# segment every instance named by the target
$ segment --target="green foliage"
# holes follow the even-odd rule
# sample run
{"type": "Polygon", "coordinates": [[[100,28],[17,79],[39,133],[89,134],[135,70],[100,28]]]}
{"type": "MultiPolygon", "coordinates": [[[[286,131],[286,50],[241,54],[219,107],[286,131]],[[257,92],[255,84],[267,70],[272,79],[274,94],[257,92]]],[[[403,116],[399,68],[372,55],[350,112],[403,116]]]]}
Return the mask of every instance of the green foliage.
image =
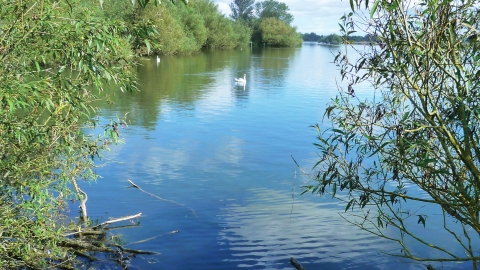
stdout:
{"type": "Polygon", "coordinates": [[[200,50],[205,43],[207,39],[208,35],[208,30],[205,25],[202,14],[195,12],[190,12],[186,9],[182,9],[183,13],[181,17],[182,19],[183,30],[187,37],[189,42],[188,44],[193,44],[187,47],[187,51],[196,51],[200,50]]]}
{"type": "MultiPolygon", "coordinates": [[[[168,2],[158,6],[151,6],[145,9],[141,8],[131,8],[124,2],[131,2],[126,0],[121,1],[105,0],[103,4],[103,14],[98,15],[110,19],[122,21],[130,35],[129,40],[135,52],[141,55],[147,55],[151,53],[164,54],[182,54],[193,53],[203,49],[223,49],[232,48],[246,44],[250,41],[254,32],[256,37],[255,42],[261,44],[271,44],[275,46],[295,46],[301,43],[295,28],[289,26],[294,17],[288,13],[288,7],[284,3],[268,0],[257,5],[258,19],[253,18],[253,1],[240,0],[230,3],[235,21],[230,20],[220,13],[216,4],[210,0],[202,0],[192,1],[185,5],[172,4],[168,2]],[[263,42],[259,23],[268,18],[276,18],[288,27],[279,30],[288,35],[281,39],[277,38],[274,42],[263,42]]],[[[269,28],[279,27],[277,23],[269,28]]],[[[267,35],[278,35],[273,32],[267,35]]]]}
{"type": "Polygon", "coordinates": [[[293,20],[293,16],[289,12],[289,7],[285,3],[279,2],[275,0],[267,0],[260,2],[255,3],[255,12],[258,18],[262,20],[269,18],[274,18],[283,22],[287,25],[290,25],[293,20]]]}
{"type": "MultiPolygon", "coordinates": [[[[94,161],[111,144],[118,143],[118,126],[120,122],[114,121],[105,126],[105,137],[86,136],[82,130],[100,124],[92,119],[96,110],[93,102],[97,101],[96,90],[102,90],[106,84],[126,92],[135,90],[134,57],[139,54],[148,54],[152,52],[175,53],[187,53],[205,48],[232,47],[249,40],[250,29],[241,23],[234,23],[219,14],[216,5],[207,0],[197,1],[188,7],[167,2],[163,5],[144,8],[132,5],[130,1],[70,2],[24,0],[6,2],[0,5],[0,231],[0,269],[29,268],[39,269],[54,268],[60,264],[67,269],[75,264],[72,248],[63,246],[65,228],[60,221],[68,206],[66,202],[79,196],[72,188],[72,181],[95,180],[94,161]]],[[[141,7],[149,1],[140,1],[141,7]]]]}
{"type": "MultiPolygon", "coordinates": [[[[132,5],[131,1],[115,1],[103,0],[103,4],[101,9],[98,9],[99,12],[103,12],[103,16],[108,20],[120,20],[126,22],[130,20],[132,15],[137,10],[141,10],[132,5]]],[[[92,3],[92,1],[87,1],[84,5],[90,6],[93,4],[97,3],[96,1],[92,3]]],[[[98,14],[99,16],[102,14],[98,14]]],[[[148,7],[151,8],[153,7],[148,7]]]]}
{"type": "Polygon", "coordinates": [[[64,262],[66,267],[72,263],[68,250],[57,245],[61,240],[64,228],[58,223],[66,206],[65,201],[76,196],[69,190],[72,178],[88,180],[97,179],[93,169],[93,159],[100,151],[116,141],[116,137],[95,139],[85,135],[81,130],[89,124],[97,124],[88,120],[95,110],[91,103],[96,99],[91,91],[92,85],[100,90],[105,83],[114,82],[124,91],[135,90],[134,77],[131,73],[132,54],[126,45],[128,41],[124,34],[126,28],[123,24],[110,21],[98,20],[94,5],[89,10],[75,3],[27,0],[3,2],[0,6],[0,78],[0,268],[28,267],[42,269],[64,262]]]}
{"type": "Polygon", "coordinates": [[[167,3],[157,6],[151,6],[146,9],[136,9],[130,16],[129,23],[133,29],[138,29],[141,31],[130,31],[136,34],[132,37],[139,37],[133,44],[139,54],[148,54],[148,49],[145,40],[148,40],[154,53],[163,54],[185,54],[197,52],[203,49],[215,49],[232,48],[247,43],[251,35],[251,31],[248,27],[243,27],[241,22],[235,23],[228,19],[218,11],[218,7],[211,0],[200,0],[190,2],[188,6],[167,3]],[[152,32],[150,29],[156,29],[152,32]]]}
{"type": "Polygon", "coordinates": [[[333,34],[326,36],[322,36],[318,41],[318,42],[330,44],[341,44],[343,43],[343,39],[339,35],[333,34]]]}
{"type": "Polygon", "coordinates": [[[235,21],[242,20],[247,23],[251,21],[253,17],[253,12],[255,0],[233,0],[229,5],[232,13],[230,14],[231,18],[235,21]]]}
{"type": "Polygon", "coordinates": [[[240,45],[243,45],[249,41],[252,31],[241,22],[233,22],[220,13],[216,4],[209,0],[200,0],[189,6],[191,12],[196,12],[203,18],[204,26],[206,30],[206,39],[200,48],[207,49],[218,49],[233,48],[240,45]]]}
{"type": "Polygon", "coordinates": [[[228,19],[218,12],[218,8],[216,4],[208,0],[202,0],[196,2],[195,7],[198,11],[198,12],[204,16],[204,23],[207,30],[207,39],[202,48],[209,49],[213,49],[232,48],[237,45],[235,37],[236,35],[233,30],[233,22],[228,19]]]}
{"type": "MultiPolygon", "coordinates": [[[[49,229],[45,227],[45,220],[49,219],[49,216],[35,220],[30,219],[25,214],[24,208],[14,204],[8,199],[3,198],[0,202],[0,217],[2,221],[0,224],[0,230],[2,233],[2,250],[0,260],[0,265],[3,269],[14,268],[24,264],[33,267],[47,267],[47,258],[66,257],[66,253],[56,245],[52,239],[61,238],[60,234],[61,230],[49,229]]],[[[31,205],[30,208],[38,208],[38,206],[31,205]]]]}
{"type": "Polygon", "coordinates": [[[340,69],[342,78],[349,86],[333,100],[324,115],[334,123],[332,128],[322,131],[316,144],[320,151],[320,159],[314,168],[318,171],[311,177],[317,182],[306,189],[316,193],[329,193],[344,201],[351,216],[345,217],[351,223],[376,235],[397,242],[400,252],[391,255],[422,261],[471,261],[473,269],[477,269],[480,258],[478,243],[480,232],[480,129],[480,91],[480,84],[479,1],[369,1],[351,0],[352,8],[358,10],[342,18],[341,33],[348,37],[368,21],[368,28],[363,30],[381,42],[371,42],[369,47],[358,51],[359,60],[340,53],[334,59],[340,69]],[[445,229],[443,241],[427,238],[420,231],[433,226],[445,229]],[[368,82],[374,86],[374,95],[355,92],[359,84],[368,82]],[[412,242],[420,243],[432,257],[420,257],[411,247],[412,242]],[[443,215],[436,224],[432,224],[427,209],[435,209],[443,215]],[[363,14],[363,5],[370,5],[370,10],[363,14]],[[456,247],[464,250],[454,253],[456,247]],[[391,233],[395,229],[399,234],[391,233]]]}
{"type": "Polygon", "coordinates": [[[302,41],[301,35],[297,33],[295,28],[291,27],[280,20],[273,18],[266,18],[261,22],[260,26],[260,30],[262,34],[262,40],[266,45],[275,46],[296,46],[301,44],[303,40],[302,41]]]}
{"type": "MultiPolygon", "coordinates": [[[[160,5],[162,6],[150,7],[147,9],[141,9],[136,12],[134,22],[138,25],[145,22],[153,26],[156,32],[149,36],[152,46],[152,52],[159,54],[171,54],[182,53],[184,46],[188,39],[184,33],[183,28],[179,19],[175,18],[173,13],[169,12],[167,5],[160,5]]],[[[146,45],[139,42],[136,48],[139,54],[148,54],[146,45]]],[[[144,27],[140,27],[140,29],[144,29],[144,27]]],[[[175,7],[169,7],[173,9],[175,7]]]]}
{"type": "Polygon", "coordinates": [[[253,30],[246,24],[244,22],[240,21],[233,24],[233,29],[235,36],[235,37],[237,44],[247,44],[251,41],[252,33],[253,30]]]}
{"type": "MultiPolygon", "coordinates": [[[[341,37],[341,36],[335,34],[331,34],[327,36],[316,36],[319,38],[316,41],[324,43],[332,44],[353,43],[377,43],[380,41],[376,36],[369,34],[368,34],[364,36],[356,36],[350,35],[341,37]]],[[[306,37],[308,40],[313,41],[309,39],[313,39],[316,35],[312,37],[313,32],[312,34],[304,34],[304,41],[306,37]]]]}
{"type": "Polygon", "coordinates": [[[303,41],[301,34],[296,32],[296,28],[289,25],[293,20],[293,16],[288,11],[289,9],[287,5],[274,0],[267,0],[262,2],[257,2],[255,5],[255,12],[257,17],[250,22],[250,26],[252,27],[252,40],[255,44],[260,45],[291,47],[300,45],[303,41]]]}
{"type": "Polygon", "coordinates": [[[378,43],[379,41],[380,40],[373,35],[368,34],[364,36],[356,36],[350,35],[346,37],[349,43],[378,43]]]}
{"type": "Polygon", "coordinates": [[[303,40],[306,41],[313,41],[317,42],[322,36],[320,36],[313,32],[309,33],[306,33],[302,35],[303,40]]]}
{"type": "Polygon", "coordinates": [[[79,196],[72,187],[72,182],[95,180],[94,159],[101,157],[101,151],[118,142],[118,126],[121,122],[113,121],[105,126],[105,137],[85,136],[84,129],[100,124],[92,119],[96,110],[93,102],[98,101],[96,94],[107,85],[125,92],[136,90],[134,70],[136,56],[153,52],[168,53],[187,53],[207,48],[233,47],[249,41],[251,31],[246,25],[230,21],[218,12],[216,5],[207,0],[194,1],[188,7],[167,2],[163,5],[141,8],[149,1],[142,1],[135,5],[128,1],[71,1],[67,2],[26,0],[5,2],[0,5],[0,232],[0,269],[28,268],[41,269],[60,267],[68,268],[76,264],[71,245],[65,246],[66,240],[63,235],[66,229],[61,221],[68,206],[66,202],[79,196]]]}
{"type": "Polygon", "coordinates": [[[362,36],[355,36],[351,35],[344,37],[346,39],[344,40],[340,35],[333,34],[326,36],[320,35],[322,36],[316,35],[316,34],[312,32],[313,33],[307,34],[307,33],[302,35],[304,41],[315,41],[323,43],[334,44],[340,44],[345,43],[345,41],[345,40],[349,42],[347,43],[363,43],[378,42],[373,36],[366,34],[368,35],[362,36]]]}

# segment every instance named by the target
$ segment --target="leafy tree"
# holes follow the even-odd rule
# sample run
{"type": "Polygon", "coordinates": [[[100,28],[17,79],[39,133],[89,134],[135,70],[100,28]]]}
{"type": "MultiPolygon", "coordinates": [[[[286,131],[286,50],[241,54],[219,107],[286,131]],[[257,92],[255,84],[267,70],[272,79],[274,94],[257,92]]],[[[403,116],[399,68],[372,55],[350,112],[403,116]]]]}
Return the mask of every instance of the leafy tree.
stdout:
{"type": "Polygon", "coordinates": [[[334,34],[330,34],[332,35],[324,36],[317,41],[319,42],[331,44],[341,44],[343,43],[343,39],[338,35],[334,34]]]}
{"type": "Polygon", "coordinates": [[[260,25],[260,29],[262,34],[262,40],[266,45],[275,46],[295,46],[301,44],[303,40],[299,34],[297,34],[296,29],[286,24],[282,21],[274,18],[267,18],[262,21],[260,25]]]}
{"type": "Polygon", "coordinates": [[[151,29],[147,26],[153,26],[156,31],[152,33],[141,32],[136,35],[138,41],[134,47],[139,54],[147,54],[148,47],[144,40],[148,40],[152,51],[161,54],[183,54],[194,53],[204,49],[215,49],[232,48],[246,43],[250,40],[251,30],[247,27],[243,27],[241,21],[235,22],[231,21],[219,12],[217,5],[210,0],[197,0],[189,3],[188,7],[183,5],[174,5],[167,2],[159,6],[151,6],[146,9],[139,9],[132,16],[130,22],[133,26],[132,29],[151,29]]]}
{"type": "Polygon", "coordinates": [[[293,20],[293,16],[288,11],[289,9],[287,5],[274,0],[265,0],[265,1],[255,3],[255,9],[256,17],[250,24],[253,29],[252,38],[252,42],[253,42],[259,45],[285,46],[296,46],[302,44],[302,38],[301,34],[296,32],[296,28],[289,25],[293,20]]]}
{"type": "Polygon", "coordinates": [[[181,19],[183,27],[183,31],[186,35],[191,41],[194,46],[193,48],[189,48],[188,51],[196,51],[200,50],[205,43],[207,39],[208,35],[208,30],[205,25],[203,15],[197,12],[191,12],[182,6],[181,7],[182,12],[181,15],[181,19]]]}
{"type": "Polygon", "coordinates": [[[362,43],[366,43],[375,42],[375,39],[371,39],[373,38],[369,35],[361,36],[357,36],[349,35],[349,36],[345,38],[351,43],[353,42],[362,43]]]}
{"type": "Polygon", "coordinates": [[[358,61],[340,53],[335,60],[340,69],[342,78],[349,86],[332,100],[325,114],[332,123],[333,127],[322,131],[316,144],[321,152],[312,178],[317,182],[306,189],[316,193],[328,193],[346,202],[345,218],[353,224],[376,235],[396,242],[399,246],[398,252],[391,255],[422,261],[457,262],[470,260],[473,269],[477,269],[480,258],[478,244],[480,232],[480,103],[480,84],[479,1],[448,0],[444,1],[380,1],[364,1],[351,1],[353,12],[343,17],[342,32],[346,36],[365,25],[369,26],[363,31],[379,39],[381,44],[374,43],[358,52],[358,61]],[[440,239],[427,238],[421,231],[433,226],[443,228],[446,234],[440,239]],[[373,85],[374,94],[354,92],[358,84],[369,82],[373,85]],[[411,248],[412,242],[420,243],[429,255],[424,257],[411,248]],[[443,216],[437,219],[437,224],[430,222],[432,208],[443,216]],[[365,6],[369,12],[362,13],[365,6]],[[398,234],[391,233],[394,228],[398,234]],[[456,248],[463,250],[455,253],[456,248]]]}
{"type": "MultiPolygon", "coordinates": [[[[152,6],[146,9],[138,9],[133,16],[132,22],[133,28],[144,25],[151,25],[155,28],[155,33],[140,33],[135,36],[140,38],[135,44],[134,48],[138,54],[147,55],[148,53],[148,47],[142,41],[141,37],[149,37],[151,48],[154,53],[166,55],[181,53],[192,52],[186,50],[196,46],[196,50],[200,49],[203,43],[198,46],[193,45],[187,46],[187,42],[191,41],[185,33],[182,21],[182,15],[176,16],[180,11],[176,10],[175,7],[169,7],[166,5],[162,5],[158,6],[152,6]],[[171,12],[170,10],[175,10],[171,12]]],[[[201,25],[204,24],[202,20],[201,25]]],[[[141,27],[140,29],[145,29],[141,27]]]]}
{"type": "Polygon", "coordinates": [[[246,24],[240,21],[233,24],[233,29],[234,35],[236,42],[236,44],[240,45],[241,44],[247,44],[251,41],[252,33],[253,30],[246,24]]]}
{"type": "Polygon", "coordinates": [[[309,34],[307,33],[303,34],[302,37],[304,41],[313,41],[317,42],[322,36],[320,36],[316,34],[313,32],[309,33],[309,34]]]}
{"type": "Polygon", "coordinates": [[[255,0],[233,0],[229,5],[232,13],[230,15],[232,19],[236,21],[238,20],[242,20],[246,22],[248,22],[252,19],[255,0]]]}
{"type": "Polygon", "coordinates": [[[74,262],[73,249],[65,245],[67,240],[63,235],[66,229],[60,222],[69,199],[81,197],[71,186],[79,180],[95,180],[93,159],[99,155],[101,150],[116,142],[118,123],[113,122],[104,128],[113,136],[98,139],[87,136],[82,132],[83,128],[98,124],[89,118],[96,112],[92,103],[96,98],[93,89],[100,89],[109,82],[117,84],[119,89],[130,91],[135,89],[134,76],[131,72],[134,61],[124,23],[98,20],[92,7],[83,9],[81,5],[66,2],[26,0],[22,1],[3,1],[0,10],[0,150],[0,269],[44,269],[60,265],[68,269],[74,262]]]}
{"type": "Polygon", "coordinates": [[[293,15],[289,13],[289,7],[285,3],[279,2],[275,0],[266,0],[262,2],[257,2],[255,5],[255,12],[258,18],[261,20],[268,18],[274,18],[279,20],[283,22],[289,26],[293,20],[293,15]]]}
{"type": "Polygon", "coordinates": [[[199,13],[203,15],[204,19],[205,26],[207,30],[207,37],[206,41],[203,46],[204,49],[215,49],[232,48],[237,45],[236,41],[236,34],[234,31],[233,22],[218,12],[218,8],[216,4],[209,0],[201,0],[196,3],[196,8],[199,13]]]}

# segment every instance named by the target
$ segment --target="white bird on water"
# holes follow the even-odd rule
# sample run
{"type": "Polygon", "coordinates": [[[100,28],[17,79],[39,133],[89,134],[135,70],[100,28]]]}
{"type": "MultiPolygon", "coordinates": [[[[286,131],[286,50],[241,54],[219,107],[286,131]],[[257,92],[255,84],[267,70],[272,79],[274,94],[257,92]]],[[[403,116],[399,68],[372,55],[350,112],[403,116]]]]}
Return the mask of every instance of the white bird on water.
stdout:
{"type": "Polygon", "coordinates": [[[157,54],[156,59],[157,63],[160,63],[161,60],[159,56],[157,54]]]}
{"type": "Polygon", "coordinates": [[[246,83],[246,75],[245,73],[243,78],[235,78],[235,80],[237,83],[245,85],[246,83]]]}

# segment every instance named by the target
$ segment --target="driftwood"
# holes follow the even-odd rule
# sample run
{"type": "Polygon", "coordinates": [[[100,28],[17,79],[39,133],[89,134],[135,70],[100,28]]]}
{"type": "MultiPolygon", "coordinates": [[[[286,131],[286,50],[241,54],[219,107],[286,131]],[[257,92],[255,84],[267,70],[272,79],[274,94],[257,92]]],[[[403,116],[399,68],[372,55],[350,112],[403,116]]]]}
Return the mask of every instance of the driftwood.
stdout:
{"type": "Polygon", "coordinates": [[[74,251],[74,254],[78,256],[80,256],[86,258],[91,261],[98,261],[98,259],[96,257],[88,255],[87,253],[82,252],[78,251],[74,251]]]}
{"type": "Polygon", "coordinates": [[[132,181],[128,179],[127,180],[132,186],[132,187],[136,188],[142,192],[154,197],[162,201],[164,201],[172,203],[189,209],[195,217],[198,217],[193,209],[189,208],[184,205],[179,203],[172,200],[165,199],[144,190],[132,181]]]}
{"type": "Polygon", "coordinates": [[[140,217],[141,213],[138,214],[109,220],[94,226],[85,228],[78,227],[78,231],[67,234],[58,244],[60,246],[64,247],[71,253],[75,254],[77,258],[82,258],[91,262],[101,260],[103,265],[103,260],[105,259],[121,266],[121,269],[130,269],[129,265],[131,258],[134,258],[137,254],[154,255],[162,254],[159,252],[155,252],[151,251],[127,248],[116,243],[115,237],[110,238],[105,236],[108,230],[113,228],[107,228],[107,226],[113,223],[129,220],[140,217]],[[66,236],[75,235],[75,238],[68,238],[66,236]]]}
{"type": "Polygon", "coordinates": [[[99,245],[95,245],[89,242],[85,242],[80,240],[75,240],[67,238],[65,238],[59,244],[64,247],[72,248],[76,250],[98,251],[102,252],[113,253],[117,251],[111,248],[99,245]]]}
{"type": "Polygon", "coordinates": [[[155,255],[162,254],[159,252],[155,252],[140,250],[132,249],[123,247],[119,245],[115,244],[114,246],[115,246],[120,249],[120,250],[125,252],[137,254],[142,254],[155,255]]]}
{"type": "Polygon", "coordinates": [[[85,228],[79,228],[78,231],[65,234],[64,236],[67,237],[67,236],[83,234],[86,235],[101,235],[106,233],[102,230],[98,230],[98,228],[107,225],[118,222],[132,219],[140,217],[142,213],[138,213],[138,214],[128,216],[110,220],[106,221],[94,226],[85,228]]]}
{"type": "Polygon", "coordinates": [[[290,259],[290,264],[296,268],[298,270],[306,270],[299,262],[292,257],[290,259]]]}
{"type": "Polygon", "coordinates": [[[114,219],[107,221],[101,223],[90,228],[96,228],[101,227],[105,225],[107,225],[118,222],[133,219],[141,216],[142,213],[137,213],[139,214],[124,217],[120,218],[114,219]]]}
{"type": "Polygon", "coordinates": [[[167,234],[175,234],[179,232],[179,230],[173,230],[175,231],[170,231],[170,232],[159,235],[145,239],[141,240],[126,244],[125,246],[130,245],[137,244],[149,241],[157,238],[167,234]]]}
{"type": "Polygon", "coordinates": [[[71,178],[72,182],[77,193],[80,199],[80,207],[82,211],[81,215],[82,225],[78,226],[76,231],[65,234],[63,239],[57,245],[64,247],[70,252],[74,254],[78,257],[82,257],[90,261],[98,261],[97,253],[110,254],[106,258],[116,258],[112,260],[121,265],[122,269],[127,269],[126,266],[129,262],[126,258],[135,257],[136,254],[142,254],[153,255],[162,253],[149,251],[126,248],[113,242],[114,238],[110,239],[105,236],[108,230],[113,228],[106,228],[111,224],[123,221],[131,220],[140,217],[143,213],[117,218],[111,219],[90,227],[87,227],[88,218],[87,213],[86,202],[88,198],[87,194],[78,187],[77,182],[74,177],[71,178]],[[69,238],[69,236],[74,236],[75,238],[69,238]]]}

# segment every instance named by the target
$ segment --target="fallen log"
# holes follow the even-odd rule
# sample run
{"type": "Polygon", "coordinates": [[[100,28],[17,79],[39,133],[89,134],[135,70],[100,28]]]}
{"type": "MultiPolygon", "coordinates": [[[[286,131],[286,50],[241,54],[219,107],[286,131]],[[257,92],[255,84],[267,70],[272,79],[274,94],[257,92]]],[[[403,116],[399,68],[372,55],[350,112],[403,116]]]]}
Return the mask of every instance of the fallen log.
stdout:
{"type": "Polygon", "coordinates": [[[64,247],[75,249],[73,253],[79,253],[78,255],[91,259],[89,255],[81,252],[81,250],[88,251],[92,251],[108,253],[118,253],[119,251],[129,253],[136,254],[140,254],[157,255],[162,253],[156,252],[126,248],[125,248],[120,245],[116,244],[110,244],[119,249],[115,249],[108,246],[103,246],[102,243],[95,243],[85,242],[80,240],[76,240],[65,238],[59,244],[64,247]]]}
{"type": "Polygon", "coordinates": [[[76,250],[97,251],[109,253],[113,253],[118,251],[111,248],[94,245],[92,243],[86,242],[79,240],[75,240],[67,238],[64,238],[60,243],[59,242],[60,246],[71,248],[76,250]]]}

